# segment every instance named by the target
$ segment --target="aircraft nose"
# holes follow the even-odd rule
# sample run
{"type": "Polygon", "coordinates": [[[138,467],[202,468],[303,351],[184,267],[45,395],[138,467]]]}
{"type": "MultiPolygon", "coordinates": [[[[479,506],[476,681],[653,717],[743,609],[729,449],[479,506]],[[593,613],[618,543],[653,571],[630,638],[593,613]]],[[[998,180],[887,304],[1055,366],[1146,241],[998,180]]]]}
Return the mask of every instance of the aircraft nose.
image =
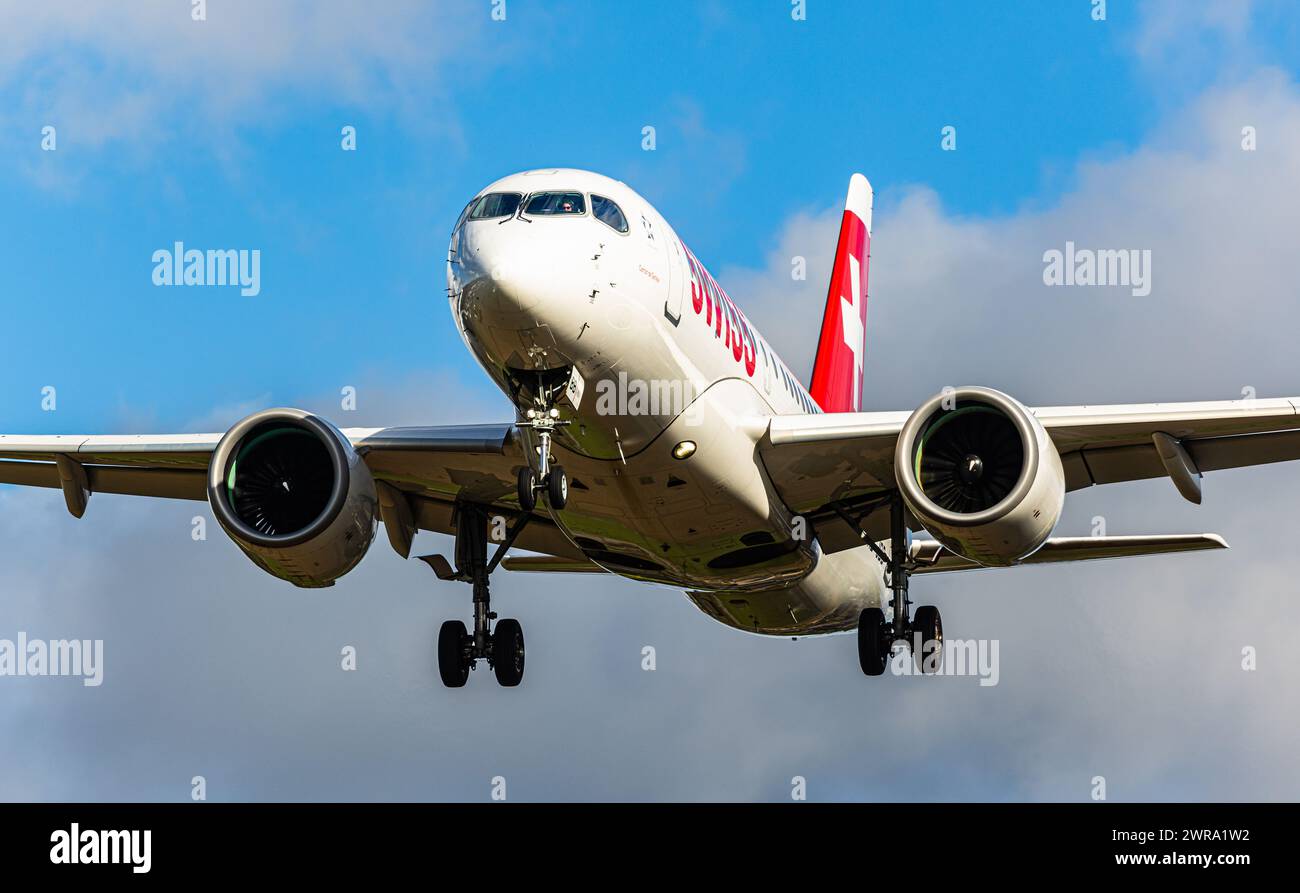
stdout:
{"type": "Polygon", "coordinates": [[[552,222],[532,223],[516,219],[503,224],[495,222],[478,225],[460,240],[459,273],[464,292],[482,311],[506,314],[544,312],[547,307],[558,308],[581,300],[590,276],[583,277],[584,253],[572,233],[556,233],[549,230],[552,222]]]}

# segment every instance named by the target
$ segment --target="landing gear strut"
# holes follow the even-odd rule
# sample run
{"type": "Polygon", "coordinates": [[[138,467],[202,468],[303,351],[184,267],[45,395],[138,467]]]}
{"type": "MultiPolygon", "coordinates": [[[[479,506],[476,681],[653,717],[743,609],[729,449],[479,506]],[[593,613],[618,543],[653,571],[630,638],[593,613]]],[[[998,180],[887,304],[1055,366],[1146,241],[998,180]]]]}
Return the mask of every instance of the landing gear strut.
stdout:
{"type": "Polygon", "coordinates": [[[562,466],[551,464],[551,441],[557,427],[569,425],[571,421],[559,419],[559,410],[555,408],[527,409],[526,419],[517,423],[520,428],[531,428],[537,434],[539,442],[539,472],[535,473],[528,467],[520,470],[518,481],[518,496],[521,508],[525,511],[530,511],[536,506],[536,493],[545,491],[552,510],[562,510],[567,502],[568,490],[567,477],[562,466]]]}
{"type": "Polygon", "coordinates": [[[455,571],[442,555],[424,556],[440,579],[467,582],[472,585],[474,618],[472,634],[459,619],[446,621],[440,629],[437,650],[440,676],[446,687],[462,687],[479,660],[485,660],[492,668],[499,684],[509,687],[518,686],[523,678],[525,652],[522,628],[517,620],[505,619],[491,627],[497,616],[490,606],[489,576],[530,519],[528,513],[522,514],[509,530],[489,561],[487,554],[489,512],[484,506],[463,502],[456,509],[455,571]]]}
{"type": "Polygon", "coordinates": [[[517,426],[534,430],[539,440],[539,472],[527,465],[518,471],[518,497],[521,513],[489,561],[487,552],[489,515],[486,506],[461,502],[456,510],[455,570],[441,554],[423,557],[440,579],[467,582],[473,587],[473,631],[469,632],[460,620],[445,621],[440,630],[437,649],[440,675],[446,687],[462,687],[480,659],[490,664],[499,684],[508,687],[519,686],[524,673],[525,651],[522,627],[516,619],[504,619],[492,626],[498,615],[491,610],[489,577],[530,519],[540,492],[545,492],[551,509],[562,510],[567,502],[568,482],[563,467],[551,464],[551,442],[556,429],[571,423],[559,418],[559,410],[547,405],[549,399],[540,396],[517,426]]]}
{"type": "Polygon", "coordinates": [[[942,624],[939,610],[933,606],[918,607],[914,619],[909,619],[910,601],[908,588],[909,576],[914,567],[909,555],[909,538],[905,523],[905,508],[900,494],[896,492],[871,507],[855,521],[841,509],[836,510],[844,520],[857,529],[867,544],[886,567],[885,580],[892,593],[892,622],[887,622],[882,608],[867,608],[860,614],[858,628],[858,648],[861,668],[866,675],[875,676],[883,674],[895,644],[904,643],[911,649],[918,670],[924,673],[937,673],[942,666],[942,624]],[[890,547],[887,555],[861,528],[862,521],[875,509],[887,504],[890,512],[890,547]]]}

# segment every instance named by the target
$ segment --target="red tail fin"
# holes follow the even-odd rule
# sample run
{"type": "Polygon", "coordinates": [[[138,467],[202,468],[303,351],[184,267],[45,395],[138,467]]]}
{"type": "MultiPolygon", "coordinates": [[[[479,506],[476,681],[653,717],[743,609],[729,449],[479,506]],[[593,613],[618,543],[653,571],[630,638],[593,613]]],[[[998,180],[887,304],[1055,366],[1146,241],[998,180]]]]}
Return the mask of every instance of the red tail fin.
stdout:
{"type": "Polygon", "coordinates": [[[850,180],[809,393],[825,412],[854,412],[860,410],[860,389],[865,350],[865,339],[870,238],[873,193],[869,182],[860,174],[854,174],[850,180]]]}

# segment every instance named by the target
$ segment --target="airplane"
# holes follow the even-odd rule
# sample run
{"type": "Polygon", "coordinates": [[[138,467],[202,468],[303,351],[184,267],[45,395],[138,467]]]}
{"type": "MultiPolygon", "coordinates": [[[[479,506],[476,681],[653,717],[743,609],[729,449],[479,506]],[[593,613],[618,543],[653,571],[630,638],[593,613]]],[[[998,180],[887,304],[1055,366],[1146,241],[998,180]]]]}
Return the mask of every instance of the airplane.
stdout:
{"type": "Polygon", "coordinates": [[[309,411],[277,407],[252,414],[221,434],[0,436],[0,483],[61,489],[70,514],[81,518],[95,492],[206,501],[228,537],[261,569],[300,588],[331,586],[365,556],[382,522],[392,549],[407,560],[417,530],[453,535],[454,556],[420,555],[440,579],[471,585],[473,624],[448,619],[437,637],[439,673],[446,687],[461,687],[482,661],[507,688],[521,684],[526,659],[522,626],[493,612],[489,583],[493,572],[599,573],[681,588],[703,613],[738,630],[776,637],[856,631],[860,669],[881,676],[892,656],[910,648],[921,672],[937,671],[943,643],[942,617],[935,606],[911,607],[909,581],[913,575],[1227,548],[1214,534],[1054,537],[1066,494],[1093,485],[1167,477],[1181,496],[1199,505],[1204,472],[1300,459],[1300,398],[1029,408],[1003,392],[980,386],[947,387],[912,410],[861,412],[873,191],[861,173],[850,178],[810,383],[806,388],[665,219],[646,200],[620,181],[580,169],[540,169],[506,176],[475,194],[456,221],[448,247],[447,284],[451,314],[467,349],[516,408],[516,419],[501,424],[344,429],[309,411]]]}

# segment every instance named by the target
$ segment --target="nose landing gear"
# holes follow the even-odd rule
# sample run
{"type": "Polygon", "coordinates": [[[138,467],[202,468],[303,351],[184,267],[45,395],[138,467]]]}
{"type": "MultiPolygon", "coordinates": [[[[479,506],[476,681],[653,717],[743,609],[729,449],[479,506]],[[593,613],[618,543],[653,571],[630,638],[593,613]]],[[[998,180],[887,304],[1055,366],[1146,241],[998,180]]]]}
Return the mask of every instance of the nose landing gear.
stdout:
{"type": "MultiPolygon", "coordinates": [[[[914,618],[909,619],[908,579],[913,566],[908,554],[908,533],[905,526],[905,510],[900,493],[892,493],[888,499],[890,515],[890,546],[888,555],[860,529],[864,515],[855,521],[841,510],[837,510],[843,519],[861,532],[868,545],[886,567],[886,582],[892,591],[893,621],[887,622],[882,608],[867,608],[861,612],[858,625],[858,648],[861,670],[868,676],[883,675],[895,643],[905,643],[911,650],[918,670],[926,675],[941,671],[943,633],[940,613],[935,606],[922,606],[917,609],[914,618]]],[[[867,513],[884,504],[883,501],[873,506],[867,513]]]]}
{"type": "Polygon", "coordinates": [[[568,420],[559,420],[559,409],[528,409],[525,420],[518,423],[520,428],[529,428],[535,431],[539,440],[539,471],[535,473],[529,466],[520,470],[518,480],[518,498],[522,510],[531,511],[536,507],[536,494],[545,490],[551,509],[562,510],[567,503],[568,489],[567,477],[562,466],[551,464],[551,440],[556,428],[570,424],[568,420]]]}

